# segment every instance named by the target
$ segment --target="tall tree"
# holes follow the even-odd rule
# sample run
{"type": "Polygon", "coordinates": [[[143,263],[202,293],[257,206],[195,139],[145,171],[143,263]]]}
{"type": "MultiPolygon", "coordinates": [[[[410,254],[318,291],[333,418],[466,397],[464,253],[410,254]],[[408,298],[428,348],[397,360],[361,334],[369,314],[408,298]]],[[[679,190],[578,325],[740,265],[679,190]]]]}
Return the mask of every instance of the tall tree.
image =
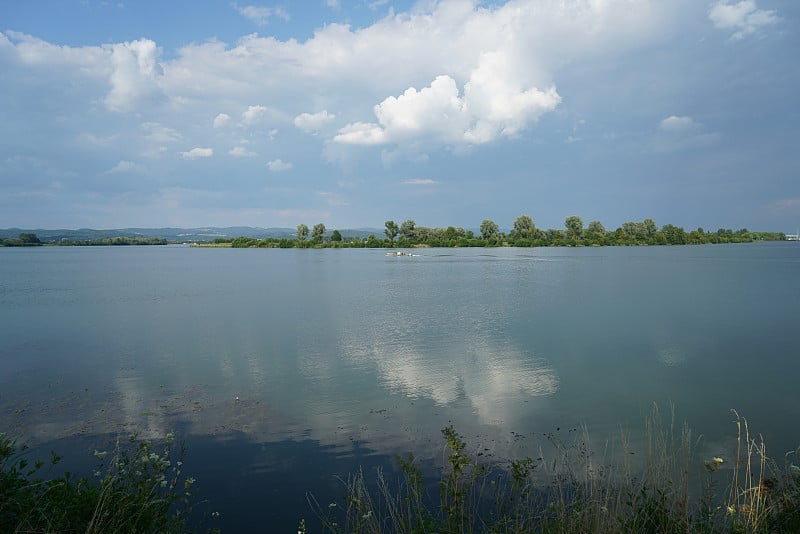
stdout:
{"type": "Polygon", "coordinates": [[[326,227],[323,223],[315,224],[312,230],[312,239],[317,243],[321,242],[326,231],[326,227]]]}
{"type": "Polygon", "coordinates": [[[573,215],[566,218],[565,222],[565,226],[567,231],[567,237],[574,240],[580,239],[583,233],[583,223],[582,219],[578,216],[573,215]]]}
{"type": "Polygon", "coordinates": [[[18,239],[23,244],[40,244],[41,242],[37,235],[34,233],[20,233],[18,239]]]}
{"type": "Polygon", "coordinates": [[[400,227],[399,230],[400,235],[406,239],[413,242],[416,238],[416,225],[415,221],[409,219],[403,222],[400,227]]]}
{"type": "Polygon", "coordinates": [[[602,223],[598,220],[594,220],[589,223],[587,229],[587,234],[590,238],[595,239],[601,238],[605,236],[606,231],[602,223]]]}
{"type": "Polygon", "coordinates": [[[498,225],[494,222],[487,219],[483,220],[480,226],[480,231],[482,236],[484,240],[497,239],[499,236],[499,229],[498,225]]]}
{"type": "Polygon", "coordinates": [[[309,229],[307,225],[301,223],[297,227],[295,237],[300,241],[305,241],[309,234],[309,229]]]}
{"type": "Polygon", "coordinates": [[[393,242],[395,238],[398,234],[400,229],[396,223],[392,220],[387,220],[385,223],[385,228],[384,232],[388,239],[393,242]]]}
{"type": "Polygon", "coordinates": [[[533,220],[529,215],[520,215],[514,222],[513,229],[511,232],[511,237],[518,239],[533,239],[535,232],[535,228],[533,220]]]}
{"type": "Polygon", "coordinates": [[[342,237],[340,232],[338,231],[340,230],[333,230],[330,239],[333,242],[340,242],[342,241],[342,237]]]}
{"type": "Polygon", "coordinates": [[[644,233],[649,237],[654,237],[658,230],[657,226],[655,222],[652,218],[647,218],[643,220],[644,233]]]}

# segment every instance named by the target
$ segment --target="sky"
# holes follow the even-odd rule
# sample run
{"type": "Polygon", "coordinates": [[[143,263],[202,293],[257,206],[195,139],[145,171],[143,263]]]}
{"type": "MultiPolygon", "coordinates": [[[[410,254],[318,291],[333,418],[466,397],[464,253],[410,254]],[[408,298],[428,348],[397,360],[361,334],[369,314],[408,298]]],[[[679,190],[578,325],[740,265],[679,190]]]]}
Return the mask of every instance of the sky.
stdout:
{"type": "Polygon", "coordinates": [[[796,0],[419,0],[169,1],[9,0],[0,5],[0,228],[84,228],[245,226],[286,227],[324,223],[328,229],[381,228],[386,220],[413,220],[420,226],[476,228],[487,218],[508,229],[519,215],[530,215],[538,228],[563,228],[567,215],[601,221],[608,229],[650,217],[660,225],[796,232],[800,219],[800,6],[796,0]]]}

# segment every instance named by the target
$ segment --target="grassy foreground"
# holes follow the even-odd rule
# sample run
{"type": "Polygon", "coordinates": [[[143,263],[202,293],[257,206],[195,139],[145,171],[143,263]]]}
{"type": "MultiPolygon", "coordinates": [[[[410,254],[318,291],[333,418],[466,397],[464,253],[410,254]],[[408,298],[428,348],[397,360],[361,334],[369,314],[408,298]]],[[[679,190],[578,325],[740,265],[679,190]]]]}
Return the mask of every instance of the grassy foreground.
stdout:
{"type": "MultiPolygon", "coordinates": [[[[624,436],[617,463],[607,463],[590,449],[586,430],[568,444],[551,435],[552,457],[513,461],[504,466],[484,466],[467,453],[467,444],[452,426],[444,428],[446,465],[435,487],[427,484],[413,456],[398,458],[403,474],[398,481],[389,482],[379,470],[373,480],[367,480],[361,471],[344,481],[345,492],[341,500],[322,506],[309,493],[309,501],[325,531],[340,533],[468,533],[472,532],[569,534],[574,533],[731,533],[800,533],[800,468],[790,462],[791,454],[781,466],[767,456],[763,439],[751,435],[746,421],[734,412],[737,432],[737,451],[732,458],[695,459],[692,454],[693,439],[687,425],[675,428],[674,419],[664,422],[656,407],[647,419],[644,455],[634,456],[624,436]],[[639,465],[632,465],[633,458],[638,458],[639,465]]],[[[302,520],[298,529],[300,533],[317,532],[302,520]]]]}
{"type": "MultiPolygon", "coordinates": [[[[412,455],[397,458],[402,475],[389,481],[380,470],[368,478],[359,470],[343,482],[342,498],[321,505],[310,492],[311,517],[299,523],[298,533],[533,533],[556,534],[589,533],[706,533],[800,533],[800,468],[793,464],[794,454],[787,455],[780,463],[768,458],[763,438],[751,435],[747,421],[734,412],[737,448],[731,457],[694,458],[693,449],[696,444],[687,425],[676,427],[673,416],[665,421],[655,406],[646,422],[644,442],[635,453],[624,435],[617,455],[599,456],[590,445],[587,431],[573,433],[568,443],[551,434],[547,455],[491,465],[479,462],[481,452],[470,453],[466,442],[451,425],[443,429],[444,467],[437,479],[429,480],[412,455]]],[[[46,476],[61,458],[52,452],[49,461],[29,462],[25,447],[17,447],[13,440],[0,433],[0,533],[77,532],[95,533],[184,532],[198,527],[196,519],[191,524],[193,479],[182,474],[184,448],[176,446],[171,434],[158,444],[132,438],[107,452],[94,451],[99,465],[91,478],[76,478],[69,474],[46,476]]]]}
{"type": "Polygon", "coordinates": [[[195,479],[182,476],[183,448],[175,446],[171,433],[158,445],[131,437],[127,443],[117,443],[114,451],[94,452],[98,465],[93,477],[77,478],[68,472],[56,477],[46,475],[62,460],[55,452],[51,452],[49,461],[36,461],[32,463],[28,460],[25,446],[17,447],[15,441],[0,433],[0,533],[67,533],[72,532],[101,533],[181,532],[185,530],[191,510],[191,490],[195,479]]]}

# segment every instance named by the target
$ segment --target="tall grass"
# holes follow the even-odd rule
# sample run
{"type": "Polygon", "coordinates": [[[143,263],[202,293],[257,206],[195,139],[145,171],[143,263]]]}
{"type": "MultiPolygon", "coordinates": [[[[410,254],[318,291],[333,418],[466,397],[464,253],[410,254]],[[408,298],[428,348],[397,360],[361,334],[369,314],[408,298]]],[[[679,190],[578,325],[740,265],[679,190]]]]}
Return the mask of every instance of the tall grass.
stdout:
{"type": "Polygon", "coordinates": [[[117,442],[113,451],[95,453],[98,464],[93,477],[76,478],[68,472],[58,476],[51,475],[62,458],[52,452],[49,461],[29,461],[27,447],[21,446],[4,434],[0,434],[0,533],[48,532],[123,533],[158,532],[180,532],[186,530],[191,509],[193,478],[184,476],[182,471],[184,447],[176,447],[171,433],[159,444],[138,440],[134,435],[126,442],[117,442]]]}
{"type": "MultiPolygon", "coordinates": [[[[794,455],[788,455],[780,466],[768,457],[763,437],[751,435],[747,421],[734,411],[737,449],[731,458],[696,458],[694,452],[701,438],[694,439],[687,424],[676,425],[674,411],[666,419],[655,405],[645,421],[644,440],[635,451],[627,435],[597,451],[591,444],[585,426],[565,440],[550,434],[537,459],[527,458],[505,463],[481,464],[469,453],[466,442],[451,425],[443,429],[443,468],[437,480],[424,479],[422,469],[413,456],[397,458],[402,474],[392,482],[379,469],[369,481],[360,470],[343,482],[343,498],[323,506],[310,495],[309,501],[324,531],[348,533],[468,533],[472,532],[569,534],[590,532],[679,534],[688,533],[800,533],[800,468],[791,463],[794,455]]],[[[300,531],[306,532],[305,520],[300,531]]]]}

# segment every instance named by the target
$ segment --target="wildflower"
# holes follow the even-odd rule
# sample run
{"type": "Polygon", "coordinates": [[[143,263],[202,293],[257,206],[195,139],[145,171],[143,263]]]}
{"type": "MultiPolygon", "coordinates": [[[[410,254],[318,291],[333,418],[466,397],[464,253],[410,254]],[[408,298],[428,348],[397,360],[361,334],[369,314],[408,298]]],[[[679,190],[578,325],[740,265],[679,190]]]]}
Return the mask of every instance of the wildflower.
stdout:
{"type": "Polygon", "coordinates": [[[174,440],[174,433],[170,432],[166,435],[165,440],[165,441],[167,444],[171,444],[174,440]]]}
{"type": "Polygon", "coordinates": [[[160,483],[161,487],[163,488],[167,486],[167,482],[166,480],[162,480],[160,483]]]}

